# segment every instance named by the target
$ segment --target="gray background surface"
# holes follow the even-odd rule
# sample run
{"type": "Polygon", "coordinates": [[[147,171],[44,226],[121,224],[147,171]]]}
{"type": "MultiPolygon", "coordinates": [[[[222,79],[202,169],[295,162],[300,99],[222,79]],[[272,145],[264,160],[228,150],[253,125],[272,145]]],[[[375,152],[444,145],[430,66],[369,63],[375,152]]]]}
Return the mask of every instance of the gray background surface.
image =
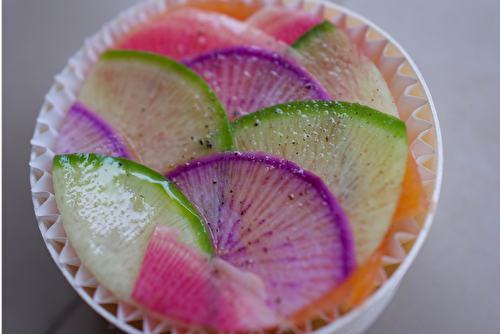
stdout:
{"type": "MultiPolygon", "coordinates": [[[[433,96],[441,123],[444,142],[445,171],[441,198],[434,224],[421,252],[405,277],[394,300],[368,333],[446,333],[500,333],[500,129],[500,0],[481,0],[462,2],[450,0],[421,0],[417,1],[383,0],[374,1],[346,0],[337,2],[368,18],[392,35],[410,54],[424,76],[433,96]]],[[[38,229],[32,207],[29,182],[29,144],[43,97],[53,83],[53,76],[65,66],[67,58],[80,48],[85,37],[94,33],[120,10],[134,4],[133,0],[45,0],[41,1],[3,0],[3,7],[3,325],[4,333],[75,333],[120,333],[87,306],[72,289],[57,268],[45,247],[38,229]]]]}

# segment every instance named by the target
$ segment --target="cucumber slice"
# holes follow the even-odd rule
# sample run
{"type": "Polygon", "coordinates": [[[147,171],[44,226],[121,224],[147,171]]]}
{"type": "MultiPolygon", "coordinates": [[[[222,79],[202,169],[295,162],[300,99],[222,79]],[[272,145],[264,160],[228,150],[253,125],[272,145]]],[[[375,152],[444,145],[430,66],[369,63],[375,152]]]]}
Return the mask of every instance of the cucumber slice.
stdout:
{"type": "Polygon", "coordinates": [[[266,304],[282,316],[289,318],[337,287],[349,274],[355,266],[353,241],[349,225],[341,206],[319,178],[290,161],[269,154],[248,152],[222,152],[201,158],[179,167],[167,175],[191,201],[205,221],[211,233],[216,256],[243,271],[253,273],[263,280],[267,292],[266,304]]]}
{"type": "Polygon", "coordinates": [[[233,47],[210,52],[204,53],[184,63],[204,79],[214,91],[224,105],[228,117],[230,121],[249,113],[280,103],[317,99],[324,100],[331,100],[330,96],[317,80],[308,73],[304,68],[294,61],[291,57],[287,58],[278,53],[255,47],[233,47]]]}
{"type": "Polygon", "coordinates": [[[175,233],[159,224],[154,232],[147,250],[141,271],[133,293],[133,299],[142,305],[173,322],[186,326],[202,327],[219,332],[246,332],[250,330],[259,330],[277,326],[280,320],[276,313],[266,305],[266,293],[261,280],[254,275],[240,271],[223,260],[217,259],[210,261],[207,256],[194,248],[178,242],[175,233]]]}
{"type": "Polygon", "coordinates": [[[144,165],[163,174],[177,165],[199,156],[231,149],[232,145],[228,122],[225,111],[215,95],[205,82],[189,69],[176,61],[157,55],[133,51],[106,51],[89,74],[77,99],[107,119],[131,144],[144,165]]]}
{"type": "Polygon", "coordinates": [[[135,159],[123,137],[103,118],[79,102],[75,102],[64,119],[64,122],[59,133],[59,137],[55,151],[56,154],[89,153],[94,153],[129,159],[135,159]]]}
{"type": "Polygon", "coordinates": [[[268,108],[238,119],[231,124],[233,132],[236,149],[243,151],[261,151],[276,155],[297,163],[303,168],[319,176],[335,196],[346,213],[352,228],[356,247],[356,258],[359,265],[365,262],[382,241],[390,224],[402,191],[402,184],[406,167],[408,144],[404,122],[390,116],[360,105],[333,101],[308,101],[284,104],[268,108]]]}
{"type": "Polygon", "coordinates": [[[156,223],[180,230],[179,242],[190,244],[200,249],[204,252],[213,254],[211,242],[205,226],[194,208],[178,189],[161,175],[143,166],[129,160],[93,154],[74,154],[72,155],[55,155],[53,167],[53,180],[56,199],[66,233],[82,262],[95,276],[97,280],[120,298],[129,301],[152,233],[156,223]]]}
{"type": "Polygon", "coordinates": [[[314,76],[327,90],[334,100],[344,101],[364,105],[395,117],[399,118],[397,108],[391,93],[385,80],[381,73],[372,61],[364,54],[362,49],[343,31],[326,21],[315,26],[296,41],[292,46],[302,57],[297,57],[295,52],[291,52],[292,56],[314,76]]]}

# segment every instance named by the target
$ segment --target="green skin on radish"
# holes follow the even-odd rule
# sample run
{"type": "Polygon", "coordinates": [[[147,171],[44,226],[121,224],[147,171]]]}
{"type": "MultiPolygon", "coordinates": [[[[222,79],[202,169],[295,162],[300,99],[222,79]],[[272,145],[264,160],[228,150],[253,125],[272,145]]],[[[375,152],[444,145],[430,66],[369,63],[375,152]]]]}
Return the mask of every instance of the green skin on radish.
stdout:
{"type": "Polygon", "coordinates": [[[329,101],[308,101],[284,104],[264,109],[238,119],[231,124],[236,149],[243,151],[265,152],[279,156],[294,162],[320,177],[337,199],[348,217],[355,238],[357,264],[363,264],[381,243],[389,227],[402,191],[402,182],[405,175],[408,145],[405,123],[400,120],[367,107],[343,102],[329,101]]]}
{"type": "Polygon", "coordinates": [[[343,30],[336,27],[329,22],[326,21],[315,26],[297,40],[292,46],[292,50],[285,51],[290,54],[325,87],[334,100],[361,104],[399,118],[398,111],[394,99],[382,74],[372,61],[365,55],[363,51],[343,30]]]}
{"type": "Polygon", "coordinates": [[[94,275],[98,281],[123,300],[129,301],[152,233],[156,223],[180,230],[179,241],[196,247],[208,254],[213,254],[210,238],[201,219],[194,208],[180,191],[170,182],[161,175],[143,166],[129,160],[93,154],[74,154],[72,155],[55,155],[53,167],[53,181],[56,200],[67,236],[82,262],[94,275]]]}
{"type": "Polygon", "coordinates": [[[77,99],[102,116],[124,136],[127,141],[133,145],[132,149],[143,164],[161,173],[165,173],[177,165],[193,158],[219,151],[231,150],[232,142],[226,113],[216,96],[206,83],[187,67],[173,60],[161,56],[134,51],[107,51],[101,57],[89,74],[77,99]]]}

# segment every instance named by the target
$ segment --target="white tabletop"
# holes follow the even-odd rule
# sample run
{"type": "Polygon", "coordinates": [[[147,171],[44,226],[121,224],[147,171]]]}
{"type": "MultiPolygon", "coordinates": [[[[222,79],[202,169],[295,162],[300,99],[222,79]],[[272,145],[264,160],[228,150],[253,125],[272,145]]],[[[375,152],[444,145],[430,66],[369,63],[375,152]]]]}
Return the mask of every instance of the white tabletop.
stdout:
{"type": "MultiPolygon", "coordinates": [[[[445,168],[441,198],[434,224],[421,252],[403,280],[400,288],[393,301],[368,333],[423,333],[500,333],[500,130],[496,129],[500,124],[500,0],[479,0],[466,2],[425,0],[416,1],[384,0],[373,1],[345,0],[338,3],[365,16],[390,34],[408,51],[425,78],[436,105],[443,132],[445,168]]],[[[33,1],[3,0],[3,7],[3,76],[3,131],[4,135],[3,176],[3,260],[3,328],[5,333],[63,334],[68,333],[121,333],[89,308],[74,292],[51,259],[37,227],[31,202],[28,165],[31,139],[37,115],[55,74],[65,66],[67,60],[82,44],[84,38],[94,33],[120,10],[134,4],[134,0],[65,0],[33,1]]]]}

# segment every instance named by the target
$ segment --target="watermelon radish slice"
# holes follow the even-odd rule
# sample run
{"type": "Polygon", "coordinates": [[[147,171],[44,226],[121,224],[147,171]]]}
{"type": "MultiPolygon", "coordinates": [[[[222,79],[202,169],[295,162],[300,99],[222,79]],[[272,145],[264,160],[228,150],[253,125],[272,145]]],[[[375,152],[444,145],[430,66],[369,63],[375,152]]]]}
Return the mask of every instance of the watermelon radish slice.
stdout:
{"type": "Polygon", "coordinates": [[[361,104],[393,116],[399,118],[397,108],[391,93],[385,80],[381,73],[372,61],[364,54],[362,49],[343,31],[326,21],[314,27],[296,41],[292,47],[300,53],[301,57],[296,57],[296,53],[291,52],[292,56],[314,76],[327,90],[334,100],[344,101],[361,104]]]}
{"type": "Polygon", "coordinates": [[[213,330],[227,332],[231,331],[238,332],[264,329],[277,326],[280,321],[276,313],[266,305],[264,286],[259,278],[252,274],[244,272],[219,259],[210,260],[208,256],[192,246],[176,241],[176,232],[158,224],[151,238],[132,297],[140,304],[174,322],[189,326],[203,327],[213,330]]]}
{"type": "Polygon", "coordinates": [[[183,194],[170,182],[161,175],[143,166],[129,160],[94,154],[75,154],[71,155],[55,155],[53,167],[53,181],[56,200],[67,236],[82,262],[94,275],[98,281],[120,298],[129,301],[152,233],[157,222],[180,231],[179,241],[196,247],[207,253],[213,253],[210,238],[201,219],[183,194]]]}
{"type": "Polygon", "coordinates": [[[120,134],[103,118],[79,102],[75,102],[64,119],[64,122],[59,133],[59,139],[56,146],[55,153],[58,154],[84,153],[94,153],[124,158],[133,159],[133,155],[130,151],[126,142],[120,134]]]}
{"type": "Polygon", "coordinates": [[[80,92],[78,99],[107,119],[132,145],[143,164],[159,172],[164,173],[178,164],[209,153],[231,149],[232,145],[228,122],[225,111],[215,95],[202,79],[182,64],[162,56],[134,51],[107,51],[101,57],[89,74],[80,92]]]}
{"type": "Polygon", "coordinates": [[[179,167],[167,175],[194,205],[209,227],[216,256],[243,271],[253,273],[263,280],[267,293],[266,304],[284,317],[291,316],[333,289],[345,279],[355,266],[354,252],[349,224],[341,207],[319,178],[291,162],[268,154],[247,152],[223,152],[197,159],[179,167]]]}
{"type": "Polygon", "coordinates": [[[255,47],[233,47],[201,54],[190,61],[184,63],[204,79],[213,90],[224,105],[228,117],[230,121],[249,113],[274,105],[287,102],[316,99],[327,100],[332,99],[318,81],[292,59],[288,59],[278,53],[255,47]]]}
{"type": "Polygon", "coordinates": [[[393,117],[360,105],[333,101],[307,101],[278,105],[248,115],[236,120],[232,124],[235,146],[239,150],[271,153],[297,163],[305,169],[319,176],[338,200],[348,217],[355,240],[356,258],[358,265],[363,264],[381,243],[390,225],[402,191],[402,184],[406,168],[408,144],[405,123],[393,117]]]}
{"type": "Polygon", "coordinates": [[[302,10],[294,10],[282,7],[272,6],[265,6],[248,18],[246,22],[251,25],[262,30],[272,36],[278,38],[288,44],[292,44],[293,43],[310,29],[324,20],[302,10]]]}
{"type": "Polygon", "coordinates": [[[183,58],[197,55],[203,52],[231,46],[257,46],[276,51],[284,49],[286,44],[245,23],[223,14],[192,8],[182,8],[171,12],[155,20],[128,36],[115,47],[119,49],[137,50],[151,52],[179,60],[183,58]]]}

